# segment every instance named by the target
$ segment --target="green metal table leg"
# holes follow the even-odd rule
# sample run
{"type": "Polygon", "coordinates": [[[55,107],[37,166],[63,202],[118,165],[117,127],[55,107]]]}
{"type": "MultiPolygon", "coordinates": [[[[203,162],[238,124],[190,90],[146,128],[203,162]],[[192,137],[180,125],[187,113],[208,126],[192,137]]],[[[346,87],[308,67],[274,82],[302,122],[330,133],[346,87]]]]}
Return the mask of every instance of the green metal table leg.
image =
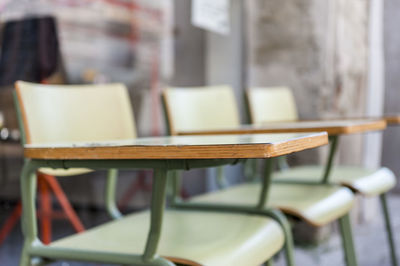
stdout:
{"type": "Polygon", "coordinates": [[[23,266],[27,266],[31,265],[31,257],[29,253],[31,247],[36,243],[40,246],[40,242],[37,237],[37,231],[38,233],[36,218],[36,207],[35,203],[36,191],[36,184],[37,178],[35,173],[38,166],[34,162],[30,161],[26,161],[21,174],[21,194],[23,210],[22,211],[22,229],[24,237],[24,241],[23,248],[21,256],[20,265],[23,266]]]}
{"type": "Polygon", "coordinates": [[[176,170],[172,170],[168,172],[168,179],[170,180],[171,196],[171,205],[173,205],[176,203],[181,202],[180,189],[181,191],[182,183],[182,171],[176,170]]]}
{"type": "Polygon", "coordinates": [[[345,253],[345,257],[346,265],[349,266],[356,266],[357,264],[356,254],[355,252],[352,234],[351,225],[349,214],[346,214],[346,215],[340,218],[339,221],[341,235],[342,239],[343,249],[345,253]]]}
{"type": "Polygon", "coordinates": [[[331,172],[332,167],[334,158],[337,148],[339,140],[339,136],[329,136],[330,142],[330,147],[329,156],[327,161],[322,179],[322,183],[326,184],[327,183],[328,183],[331,172]]]}
{"type": "Polygon", "coordinates": [[[246,180],[250,181],[254,181],[259,179],[260,177],[257,167],[259,161],[256,159],[248,159],[244,164],[244,175],[246,180]]]}
{"type": "Polygon", "coordinates": [[[389,211],[387,203],[386,194],[381,194],[380,196],[380,200],[384,216],[385,224],[389,245],[391,256],[392,265],[394,266],[398,266],[398,262],[396,253],[396,249],[393,234],[390,218],[389,211]]]}
{"type": "Polygon", "coordinates": [[[118,219],[122,217],[122,215],[119,210],[116,204],[116,190],[118,174],[118,170],[116,169],[109,169],[107,175],[106,186],[105,197],[105,201],[106,209],[111,218],[116,219],[118,219]]]}
{"type": "Polygon", "coordinates": [[[155,169],[153,177],[153,184],[151,204],[151,214],[150,229],[148,235],[147,241],[143,257],[144,262],[150,262],[156,259],[156,253],[159,241],[161,235],[161,231],[163,216],[165,205],[166,188],[167,178],[167,170],[163,169],[155,169]]]}
{"type": "Polygon", "coordinates": [[[268,158],[270,159],[266,159],[264,172],[263,177],[262,189],[260,195],[259,200],[257,205],[257,209],[263,209],[265,206],[267,202],[268,195],[270,184],[272,173],[274,165],[274,158],[268,158]]]}
{"type": "Polygon", "coordinates": [[[228,186],[228,182],[226,178],[225,173],[224,166],[218,166],[220,167],[216,167],[216,179],[219,190],[220,189],[226,188],[228,186]]]}

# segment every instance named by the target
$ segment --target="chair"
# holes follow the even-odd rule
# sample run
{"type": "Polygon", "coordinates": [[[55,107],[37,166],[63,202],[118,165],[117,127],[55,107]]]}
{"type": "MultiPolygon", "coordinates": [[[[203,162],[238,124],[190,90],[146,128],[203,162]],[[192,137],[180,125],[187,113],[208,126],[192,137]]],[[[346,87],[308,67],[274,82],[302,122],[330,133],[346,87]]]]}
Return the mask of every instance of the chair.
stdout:
{"type": "MultiPolygon", "coordinates": [[[[25,235],[25,242],[20,265],[30,265],[33,258],[43,261],[61,259],[132,265],[172,265],[171,261],[181,264],[190,265],[258,265],[268,260],[283,247],[284,239],[283,231],[277,222],[267,217],[237,213],[225,213],[173,210],[165,210],[161,236],[157,251],[164,259],[157,256],[148,260],[143,254],[149,229],[150,211],[145,211],[122,217],[84,232],[61,239],[44,246],[37,238],[36,233],[25,235]]],[[[26,135],[27,143],[38,144],[60,142],[72,142],[132,139],[136,136],[132,110],[126,88],[121,84],[103,85],[86,85],[68,86],[44,85],[22,82],[16,82],[16,100],[22,122],[21,125],[26,135]]],[[[30,208],[34,208],[34,195],[23,195],[30,208]]],[[[114,186],[107,189],[106,197],[114,196],[115,182],[111,182],[114,186]]],[[[36,228],[27,219],[25,223],[25,227],[36,228]]]]}
{"type": "MultiPolygon", "coordinates": [[[[396,183],[396,178],[393,172],[387,168],[383,167],[376,169],[367,169],[362,167],[352,166],[343,166],[335,166],[329,178],[330,182],[342,185],[349,188],[353,191],[367,197],[379,196],[384,216],[393,265],[398,265],[397,261],[396,252],[386,197],[386,192],[395,187],[396,183]]],[[[286,87],[274,87],[270,88],[252,88],[247,91],[247,96],[252,124],[260,124],[279,121],[294,121],[298,119],[294,97],[290,89],[286,87]]],[[[308,165],[295,167],[276,173],[274,176],[276,180],[291,181],[294,177],[297,180],[303,180],[315,182],[320,182],[324,172],[324,166],[318,165],[308,165]]]]}
{"type": "MultiPolygon", "coordinates": [[[[1,32],[0,59],[0,104],[6,104],[6,116],[11,123],[10,127],[17,127],[16,122],[14,126],[15,114],[14,108],[12,105],[12,87],[15,81],[22,79],[34,82],[49,83],[62,83],[66,80],[59,44],[56,19],[51,16],[40,16],[36,17],[29,17],[5,22],[1,32]]],[[[84,227],[68,200],[60,185],[58,183],[55,177],[48,173],[38,173],[38,185],[40,206],[38,212],[42,226],[41,235],[43,243],[50,243],[52,236],[51,223],[53,219],[67,219],[77,232],[82,232],[84,227]],[[52,193],[62,206],[62,211],[57,212],[52,209],[51,198],[52,193]]],[[[9,217],[5,220],[0,229],[0,245],[1,245],[17,223],[21,214],[21,202],[19,201],[11,213],[9,217]]]]}
{"type": "MultiPolygon", "coordinates": [[[[275,207],[287,214],[304,220],[314,226],[322,226],[339,219],[341,227],[345,254],[348,265],[355,265],[355,260],[351,234],[351,228],[348,214],[354,201],[354,196],[350,189],[335,185],[319,185],[271,184],[268,201],[263,208],[275,207]]],[[[168,88],[163,91],[163,98],[170,134],[178,134],[185,131],[216,130],[227,128],[234,128],[240,126],[238,111],[233,91],[229,86],[211,86],[207,87],[177,88],[168,88]]],[[[190,202],[213,204],[231,204],[241,206],[256,206],[258,197],[261,187],[260,183],[246,183],[229,187],[215,192],[209,193],[192,198],[190,202]]]]}

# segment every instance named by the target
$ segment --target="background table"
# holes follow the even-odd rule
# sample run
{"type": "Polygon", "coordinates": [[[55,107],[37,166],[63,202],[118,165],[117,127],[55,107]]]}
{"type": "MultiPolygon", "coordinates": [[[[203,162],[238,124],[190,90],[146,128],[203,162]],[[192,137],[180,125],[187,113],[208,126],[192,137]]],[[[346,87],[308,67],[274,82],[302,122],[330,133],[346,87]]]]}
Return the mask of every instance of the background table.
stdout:
{"type": "Polygon", "coordinates": [[[330,144],[330,149],[328,158],[326,164],[324,173],[321,179],[322,183],[327,183],[331,172],[333,160],[336,152],[339,138],[340,135],[360,133],[383,130],[386,128],[386,123],[385,119],[367,118],[359,118],[355,119],[338,119],[305,121],[283,122],[276,122],[259,125],[245,125],[235,128],[227,128],[215,130],[194,131],[176,132],[180,135],[199,135],[232,134],[249,134],[272,133],[295,132],[317,132],[324,131],[329,134],[330,144]]]}
{"type": "Polygon", "coordinates": [[[260,125],[244,125],[234,128],[228,128],[213,130],[213,129],[201,131],[186,131],[176,132],[180,135],[204,135],[227,134],[250,134],[273,133],[302,132],[317,132],[326,131],[331,136],[336,135],[360,133],[372,131],[382,130],[386,128],[386,123],[385,119],[365,119],[362,118],[358,119],[344,119],[322,120],[297,121],[289,122],[273,122],[260,125]]]}
{"type": "Polygon", "coordinates": [[[385,115],[383,119],[385,119],[388,125],[399,125],[400,123],[400,115],[387,115],[386,117],[385,115]]]}

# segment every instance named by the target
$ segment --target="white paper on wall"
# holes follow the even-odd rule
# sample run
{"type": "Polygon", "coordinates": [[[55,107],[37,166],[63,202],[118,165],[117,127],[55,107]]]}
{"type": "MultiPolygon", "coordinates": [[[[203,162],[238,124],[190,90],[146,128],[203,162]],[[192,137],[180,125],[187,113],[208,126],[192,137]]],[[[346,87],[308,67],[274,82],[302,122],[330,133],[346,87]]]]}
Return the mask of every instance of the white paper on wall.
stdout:
{"type": "Polygon", "coordinates": [[[191,20],[193,25],[210,31],[226,35],[230,33],[230,0],[192,0],[192,16],[191,20]]]}

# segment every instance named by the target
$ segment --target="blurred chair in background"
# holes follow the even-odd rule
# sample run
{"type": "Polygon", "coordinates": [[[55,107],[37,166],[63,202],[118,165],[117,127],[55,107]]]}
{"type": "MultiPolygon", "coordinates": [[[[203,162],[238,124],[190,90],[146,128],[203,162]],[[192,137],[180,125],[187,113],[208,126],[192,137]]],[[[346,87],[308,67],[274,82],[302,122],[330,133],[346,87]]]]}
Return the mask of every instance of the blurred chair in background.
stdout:
{"type": "MultiPolygon", "coordinates": [[[[45,16],[43,17],[32,17],[5,22],[1,34],[0,81],[1,105],[6,106],[5,115],[5,119],[10,127],[16,128],[16,119],[15,110],[12,104],[12,87],[17,80],[21,80],[44,83],[65,83],[65,76],[59,44],[56,21],[52,16],[45,16]]],[[[43,173],[38,173],[39,177],[38,182],[40,209],[38,213],[42,223],[42,238],[44,243],[50,243],[51,239],[51,221],[55,218],[63,218],[68,219],[76,231],[80,232],[84,230],[84,226],[73,209],[66,196],[56,179],[51,175],[43,173]],[[51,192],[56,197],[62,206],[63,212],[54,212],[52,206],[51,192]]],[[[17,222],[21,214],[21,203],[19,202],[0,230],[0,246],[17,222]]]]}
{"type": "MultiPolygon", "coordinates": [[[[390,169],[383,167],[376,169],[369,169],[359,166],[347,166],[339,165],[332,168],[332,172],[329,177],[329,182],[342,185],[349,188],[353,191],[367,197],[372,197],[379,196],[385,222],[392,263],[393,266],[397,266],[398,264],[394,239],[386,197],[386,193],[396,186],[396,178],[394,174],[390,169]]],[[[272,87],[268,88],[252,88],[247,91],[247,95],[249,111],[252,124],[260,125],[273,122],[294,121],[298,120],[297,108],[294,97],[290,89],[286,87],[272,87]]],[[[308,182],[323,183],[325,167],[324,165],[304,165],[300,166],[283,169],[274,175],[275,180],[284,181],[297,181],[302,180],[308,182]]],[[[331,144],[337,146],[338,136],[331,144]]]]}

